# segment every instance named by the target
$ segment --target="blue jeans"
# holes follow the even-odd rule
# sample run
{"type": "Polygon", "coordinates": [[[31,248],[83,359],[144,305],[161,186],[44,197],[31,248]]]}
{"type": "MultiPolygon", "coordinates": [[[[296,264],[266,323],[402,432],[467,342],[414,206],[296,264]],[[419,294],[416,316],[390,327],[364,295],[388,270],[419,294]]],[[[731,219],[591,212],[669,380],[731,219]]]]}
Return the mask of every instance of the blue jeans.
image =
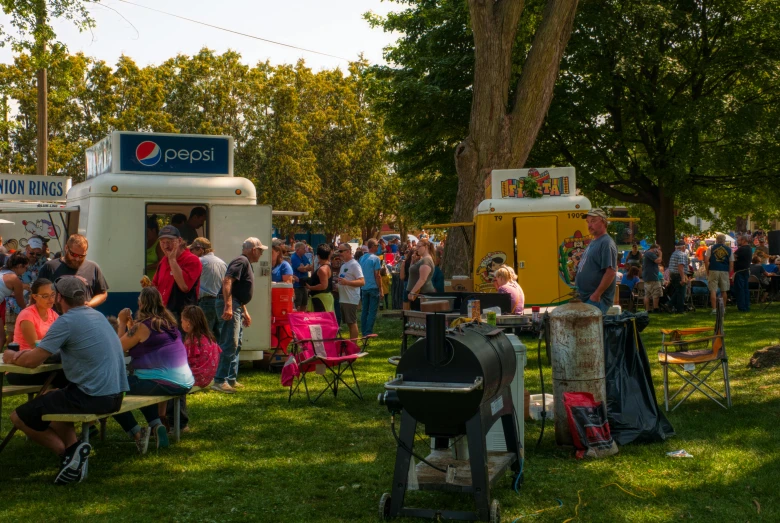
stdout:
{"type": "Polygon", "coordinates": [[[612,305],[606,302],[603,298],[597,302],[593,301],[588,298],[584,303],[597,307],[601,311],[603,316],[606,316],[607,312],[612,305]]]}
{"type": "MultiPolygon", "coordinates": [[[[157,381],[141,379],[133,375],[128,377],[128,383],[131,390],[126,394],[144,396],[175,395],[182,395],[187,393],[190,389],[173,385],[166,385],[157,381]]],[[[114,416],[114,418],[131,437],[140,430],[133,413],[128,411],[114,416]]],[[[140,409],[149,426],[153,427],[161,423],[159,419],[158,405],[154,404],[140,409]]]]}
{"type": "Polygon", "coordinates": [[[670,282],[668,290],[670,294],[670,304],[674,311],[680,313],[685,312],[685,298],[687,289],[687,285],[682,282],[682,276],[678,273],[670,273],[670,282]]]}
{"type": "Polygon", "coordinates": [[[221,298],[216,298],[216,310],[219,311],[220,319],[218,343],[222,351],[214,380],[216,384],[221,384],[226,381],[230,384],[236,383],[239,361],[239,356],[241,348],[242,324],[242,311],[241,304],[235,299],[232,300],[232,320],[221,320],[221,314],[224,309],[225,301],[221,298]]]}
{"type": "Polygon", "coordinates": [[[217,298],[205,297],[198,300],[198,305],[203,311],[207,321],[207,325],[217,340],[219,337],[219,326],[221,322],[221,318],[222,310],[217,310],[216,304],[217,298]]]}
{"type": "Polygon", "coordinates": [[[741,271],[735,272],[734,277],[734,286],[733,290],[737,305],[738,310],[746,312],[750,309],[749,277],[749,273],[746,269],[741,271]]]}
{"type": "Polygon", "coordinates": [[[373,333],[374,324],[376,319],[380,299],[379,296],[379,289],[363,289],[362,294],[361,331],[363,336],[373,333]]]}

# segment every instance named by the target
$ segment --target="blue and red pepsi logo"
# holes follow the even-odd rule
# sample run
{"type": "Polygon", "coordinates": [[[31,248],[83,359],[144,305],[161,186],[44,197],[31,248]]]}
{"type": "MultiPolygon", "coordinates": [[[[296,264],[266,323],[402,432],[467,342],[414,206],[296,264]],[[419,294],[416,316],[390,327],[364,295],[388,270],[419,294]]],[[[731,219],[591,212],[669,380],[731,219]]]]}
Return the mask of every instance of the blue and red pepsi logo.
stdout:
{"type": "Polygon", "coordinates": [[[136,158],[140,164],[147,167],[151,167],[159,163],[162,157],[162,150],[154,141],[144,141],[139,144],[136,149],[136,158]]]}

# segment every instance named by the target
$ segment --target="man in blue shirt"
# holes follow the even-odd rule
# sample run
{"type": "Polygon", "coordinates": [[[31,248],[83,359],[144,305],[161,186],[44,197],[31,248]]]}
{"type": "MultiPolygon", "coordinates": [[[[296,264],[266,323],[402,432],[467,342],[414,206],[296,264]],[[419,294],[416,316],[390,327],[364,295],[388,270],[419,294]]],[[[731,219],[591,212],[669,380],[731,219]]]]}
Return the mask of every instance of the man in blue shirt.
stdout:
{"type": "Polygon", "coordinates": [[[593,238],[581,257],[575,281],[580,298],[583,302],[597,307],[605,315],[614,302],[614,296],[616,287],[615,282],[617,270],[617,249],[615,243],[607,233],[607,214],[601,209],[591,209],[585,216],[588,229],[593,238]]]}
{"type": "Polygon", "coordinates": [[[309,272],[313,270],[313,267],[306,255],[306,244],[303,242],[299,242],[294,245],[295,251],[290,258],[290,264],[293,270],[294,280],[293,284],[295,297],[295,305],[297,310],[301,312],[306,310],[308,299],[308,292],[305,285],[310,280],[309,272]]]}
{"type": "Polygon", "coordinates": [[[376,254],[378,246],[378,241],[372,238],[367,241],[368,252],[361,257],[359,261],[365,281],[362,292],[361,332],[363,336],[373,333],[373,329],[377,314],[380,302],[383,297],[380,272],[381,266],[381,262],[376,254]]]}
{"type": "Polygon", "coordinates": [[[55,282],[56,302],[64,313],[51,325],[45,336],[33,349],[21,352],[5,350],[2,361],[29,368],[40,366],[50,355],[61,354],[63,371],[70,384],[64,388],[50,391],[18,407],[11,415],[12,423],[33,441],[52,450],[61,458],[61,469],[55,480],[55,484],[64,484],[82,481],[91,446],[77,439],[73,423],[42,421],[45,414],[108,414],[121,409],[123,393],[129,390],[125,369],[124,356],[121,344],[113,328],[102,314],[86,305],[88,292],[85,280],[78,276],[62,276],[55,282]]]}

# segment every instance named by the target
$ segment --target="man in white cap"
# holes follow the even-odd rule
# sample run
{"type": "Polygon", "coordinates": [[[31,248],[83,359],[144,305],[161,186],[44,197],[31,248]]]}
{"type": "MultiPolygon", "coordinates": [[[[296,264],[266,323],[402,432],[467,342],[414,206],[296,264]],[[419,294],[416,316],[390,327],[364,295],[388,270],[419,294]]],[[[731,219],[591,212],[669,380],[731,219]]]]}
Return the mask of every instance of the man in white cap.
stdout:
{"type": "Polygon", "coordinates": [[[603,209],[595,208],[585,214],[588,230],[593,238],[581,257],[575,281],[580,298],[585,303],[596,306],[605,315],[614,302],[614,296],[616,288],[615,281],[617,270],[617,249],[613,240],[607,233],[608,218],[603,209]]]}
{"type": "Polygon", "coordinates": [[[26,271],[22,276],[23,283],[28,284],[32,284],[38,277],[40,271],[48,260],[45,256],[45,245],[44,241],[41,237],[36,235],[29,238],[25,249],[25,253],[30,261],[26,271]]]}
{"type": "Polygon", "coordinates": [[[216,305],[218,311],[222,311],[218,342],[222,351],[213,384],[210,388],[225,393],[235,393],[237,388],[243,387],[237,380],[237,376],[242,337],[242,329],[251,325],[251,318],[246,309],[246,305],[251,301],[253,293],[254,277],[251,264],[258,261],[267,248],[258,238],[250,237],[243,242],[241,255],[232,261],[228,265],[220,292],[217,298],[216,305]]]}

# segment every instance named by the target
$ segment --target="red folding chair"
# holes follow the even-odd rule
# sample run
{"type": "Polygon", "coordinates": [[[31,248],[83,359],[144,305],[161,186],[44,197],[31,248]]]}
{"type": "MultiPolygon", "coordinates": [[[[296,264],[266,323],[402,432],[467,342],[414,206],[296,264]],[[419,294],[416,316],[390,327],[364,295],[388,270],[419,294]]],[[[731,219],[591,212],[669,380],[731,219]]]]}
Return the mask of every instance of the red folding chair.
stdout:
{"type": "Polygon", "coordinates": [[[288,314],[293,340],[288,350],[290,355],[282,370],[281,384],[289,389],[288,403],[303,382],[308,401],[314,403],[329,389],[336,398],[340,383],[362,401],[363,397],[353,367],[354,362],[367,355],[366,349],[369,339],[377,336],[373,334],[352,340],[340,338],[335,314],[331,312],[302,312],[288,314]],[[312,372],[322,375],[327,386],[313,399],[308,387],[307,374],[312,372]],[[354,388],[343,379],[347,373],[351,373],[354,383],[354,388]]]}

